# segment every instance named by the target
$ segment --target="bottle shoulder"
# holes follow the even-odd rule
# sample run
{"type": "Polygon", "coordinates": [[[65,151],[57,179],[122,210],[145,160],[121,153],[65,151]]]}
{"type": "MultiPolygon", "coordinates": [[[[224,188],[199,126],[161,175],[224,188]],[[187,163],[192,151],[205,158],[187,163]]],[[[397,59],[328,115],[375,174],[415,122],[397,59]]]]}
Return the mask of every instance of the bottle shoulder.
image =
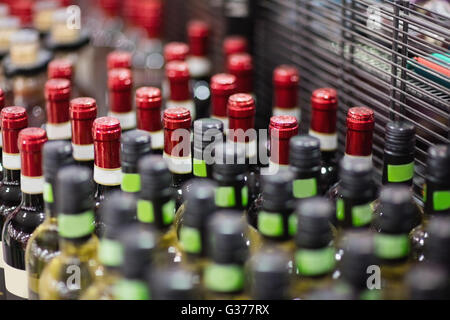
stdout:
{"type": "Polygon", "coordinates": [[[27,263],[27,267],[28,266],[32,267],[37,261],[47,263],[57,256],[59,255],[58,229],[57,226],[56,221],[51,221],[57,219],[47,219],[44,223],[39,226],[33,233],[28,241],[25,254],[27,263]]]}
{"type": "Polygon", "coordinates": [[[34,208],[26,207],[22,201],[8,216],[5,222],[4,227],[5,233],[9,233],[9,235],[17,240],[21,235],[25,235],[28,239],[36,229],[36,228],[44,222],[45,218],[45,213],[39,208],[34,208]]]}

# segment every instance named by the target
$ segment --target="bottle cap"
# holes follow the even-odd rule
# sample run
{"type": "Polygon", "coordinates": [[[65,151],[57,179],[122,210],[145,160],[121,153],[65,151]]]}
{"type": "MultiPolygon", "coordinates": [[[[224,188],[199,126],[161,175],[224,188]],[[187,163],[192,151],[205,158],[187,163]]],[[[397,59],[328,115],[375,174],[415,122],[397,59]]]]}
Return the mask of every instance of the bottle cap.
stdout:
{"type": "Polygon", "coordinates": [[[179,148],[182,154],[173,154],[173,156],[182,157],[189,156],[190,152],[190,138],[191,116],[189,110],[185,108],[179,107],[171,108],[164,111],[163,121],[164,129],[164,150],[167,155],[171,155],[174,148],[181,143],[183,144],[183,148],[179,148]],[[179,138],[180,139],[173,139],[172,137],[175,131],[179,138]],[[180,132],[176,130],[184,130],[184,132],[180,132]],[[183,138],[179,137],[184,133],[183,138]],[[188,154],[184,154],[188,152],[188,154]]]}
{"type": "Polygon", "coordinates": [[[408,274],[406,278],[407,286],[409,290],[409,299],[414,300],[447,300],[450,296],[450,289],[448,283],[448,273],[444,269],[435,265],[423,264],[423,263],[414,267],[408,274]]]}
{"type": "Polygon", "coordinates": [[[34,1],[30,0],[19,0],[17,1],[13,1],[10,5],[11,15],[16,16],[20,19],[22,26],[27,26],[31,24],[33,19],[33,11],[34,1]]]}
{"type": "Polygon", "coordinates": [[[332,218],[335,213],[335,209],[330,201],[322,198],[317,197],[315,198],[306,199],[298,203],[297,208],[297,225],[298,227],[295,239],[296,244],[299,248],[314,249],[318,249],[326,247],[330,245],[333,239],[332,224],[332,218]]]}
{"type": "Polygon", "coordinates": [[[345,157],[340,161],[340,165],[339,178],[340,176],[342,190],[341,191],[343,195],[348,196],[352,198],[359,195],[360,198],[364,194],[364,190],[371,191],[373,188],[373,166],[369,163],[362,159],[345,157]]]}
{"type": "Polygon", "coordinates": [[[56,186],[56,209],[59,214],[76,215],[85,213],[94,209],[94,184],[91,170],[87,168],[73,165],[75,166],[65,167],[58,172],[56,186]]]}
{"type": "Polygon", "coordinates": [[[166,44],[164,48],[164,58],[166,63],[173,61],[185,61],[189,53],[189,47],[186,43],[180,42],[171,42],[167,44],[166,44]]]}
{"type": "Polygon", "coordinates": [[[208,40],[210,31],[210,27],[206,22],[198,20],[193,20],[188,23],[187,30],[189,40],[190,52],[193,56],[203,56],[207,55],[208,49],[208,40]]]}
{"type": "MultiPolygon", "coordinates": [[[[7,107],[2,109],[1,114],[2,129],[3,141],[3,152],[7,154],[19,154],[18,139],[20,131],[28,126],[28,119],[26,109],[22,107],[7,107]]],[[[4,163],[4,165],[8,165],[4,163]]]]}
{"type": "Polygon", "coordinates": [[[270,146],[271,154],[270,158],[273,163],[284,165],[289,165],[289,151],[290,141],[294,136],[298,135],[299,130],[299,126],[296,117],[292,116],[275,116],[270,119],[269,129],[270,141],[270,146]]]}
{"type": "Polygon", "coordinates": [[[117,50],[112,52],[107,55],[107,68],[108,70],[119,69],[131,69],[132,67],[132,55],[130,52],[117,50]]]}
{"type": "Polygon", "coordinates": [[[183,192],[183,196],[185,203],[185,209],[183,221],[184,226],[200,229],[202,233],[206,231],[207,222],[211,215],[216,211],[215,198],[215,192],[216,184],[211,181],[200,179],[193,179],[185,185],[186,192],[183,192]],[[186,188],[188,184],[190,188],[186,188]]]}
{"type": "Polygon", "coordinates": [[[370,156],[372,152],[373,133],[375,122],[374,112],[372,109],[365,107],[355,107],[349,109],[347,119],[346,154],[356,156],[370,156]]]}
{"type": "Polygon", "coordinates": [[[316,90],[312,93],[311,100],[311,130],[319,133],[328,134],[336,134],[338,99],[336,90],[331,88],[321,88],[316,90]]]}
{"type": "Polygon", "coordinates": [[[108,82],[110,102],[110,107],[112,112],[119,113],[129,113],[132,109],[132,90],[133,82],[131,70],[122,68],[123,69],[113,69],[108,72],[108,82]]]}
{"type": "Polygon", "coordinates": [[[247,53],[248,51],[248,42],[246,38],[242,36],[236,35],[232,35],[234,36],[229,36],[224,39],[223,46],[224,56],[227,57],[230,55],[240,53],[247,53]]]}
{"type": "Polygon", "coordinates": [[[47,101],[46,108],[48,120],[47,119],[48,123],[55,124],[65,123],[70,121],[70,115],[69,110],[70,104],[71,88],[71,84],[69,80],[65,79],[51,79],[46,82],[45,89],[45,96],[47,101]]]}
{"type": "Polygon", "coordinates": [[[253,63],[252,58],[249,54],[245,53],[240,53],[236,54],[233,54],[228,57],[227,63],[227,67],[228,73],[236,76],[237,80],[237,92],[245,93],[249,93],[253,92],[253,63]]]}
{"type": "Polygon", "coordinates": [[[270,175],[266,175],[262,176],[262,186],[263,208],[269,212],[288,211],[294,211],[295,205],[295,201],[293,195],[293,186],[294,176],[291,172],[286,170],[282,170],[276,174],[270,175]]]}
{"type": "Polygon", "coordinates": [[[429,236],[425,243],[425,256],[426,260],[433,263],[438,264],[450,270],[450,217],[438,217],[432,217],[432,218],[428,226],[427,231],[429,236]]]}
{"type": "Polygon", "coordinates": [[[200,296],[197,282],[196,282],[194,274],[187,270],[178,266],[172,266],[168,268],[164,268],[160,267],[150,273],[150,286],[153,300],[198,300],[200,296]]]}
{"type": "Polygon", "coordinates": [[[190,99],[189,85],[190,75],[188,66],[186,62],[182,61],[172,61],[166,64],[166,75],[169,81],[170,88],[171,100],[176,101],[185,101],[190,99]]]}
{"type": "Polygon", "coordinates": [[[289,160],[291,167],[297,171],[308,172],[320,170],[321,162],[321,157],[320,142],[317,138],[307,135],[293,137],[290,141],[289,156],[289,160]]]}
{"type": "Polygon", "coordinates": [[[275,92],[274,99],[275,97],[275,106],[279,108],[286,109],[292,109],[298,107],[298,93],[300,77],[297,67],[286,65],[281,65],[274,70],[273,77],[273,81],[275,92]]]}
{"type": "MultiPolygon", "coordinates": [[[[237,142],[244,142],[242,136],[242,129],[244,134],[250,130],[255,128],[255,115],[256,113],[255,102],[252,96],[248,94],[233,94],[229,99],[227,108],[227,112],[229,120],[229,129],[234,131],[230,131],[228,137],[231,140],[237,142]]],[[[245,135],[246,143],[250,140],[250,135],[245,135]]]]}
{"type": "Polygon", "coordinates": [[[450,179],[450,147],[446,145],[435,145],[437,146],[430,147],[428,151],[427,170],[427,178],[438,182],[448,186],[450,179]]]}
{"type": "Polygon", "coordinates": [[[98,0],[100,1],[100,5],[103,10],[108,16],[115,17],[119,15],[120,14],[120,10],[122,5],[122,1],[120,0],[98,0]]]}
{"type": "Polygon", "coordinates": [[[100,168],[111,169],[120,168],[120,145],[121,129],[119,120],[112,117],[103,117],[95,119],[92,130],[94,141],[95,165],[100,168]]]}
{"type": "Polygon", "coordinates": [[[152,0],[150,1],[139,1],[137,4],[137,19],[138,25],[142,28],[147,32],[147,36],[151,39],[160,38],[162,32],[163,22],[163,6],[162,1],[158,0],[152,0]]]}
{"type": "Polygon", "coordinates": [[[53,184],[56,180],[57,174],[60,169],[67,166],[76,164],[72,156],[72,152],[73,152],[71,143],[67,141],[49,141],[44,144],[43,149],[43,160],[44,176],[46,181],[53,184]]]}
{"type": "Polygon", "coordinates": [[[161,111],[162,100],[161,93],[160,89],[152,87],[141,87],[136,91],[137,121],[137,125],[138,129],[144,130],[150,132],[156,132],[162,130],[161,111]]]}
{"type": "Polygon", "coordinates": [[[48,66],[48,78],[51,79],[66,79],[70,81],[72,81],[73,75],[73,64],[71,60],[67,59],[55,59],[50,62],[48,66]]]}
{"type": "Polygon", "coordinates": [[[128,226],[132,224],[135,220],[137,211],[136,206],[136,199],[131,195],[122,193],[121,191],[114,191],[103,203],[99,210],[101,218],[105,225],[105,229],[104,237],[108,239],[118,240],[122,231],[128,226]]]}
{"type": "Polygon", "coordinates": [[[248,167],[245,163],[245,152],[244,148],[237,144],[226,142],[228,143],[217,144],[214,150],[215,162],[213,166],[213,174],[214,180],[220,181],[227,178],[229,176],[231,177],[242,176],[242,178],[247,171],[248,167]]]}
{"type": "Polygon", "coordinates": [[[146,156],[141,159],[138,164],[138,169],[141,179],[141,190],[140,197],[146,200],[153,200],[157,198],[170,197],[172,191],[170,187],[172,182],[172,175],[166,163],[162,157],[154,155],[155,156],[146,156]]]}
{"type": "Polygon", "coordinates": [[[215,119],[209,118],[205,118],[194,121],[194,126],[193,124],[194,132],[193,138],[194,140],[194,157],[197,159],[203,160],[203,150],[207,147],[224,141],[224,127],[222,121],[215,119]]]}
{"type": "Polygon", "coordinates": [[[40,177],[43,175],[42,168],[42,151],[44,143],[47,142],[47,138],[46,131],[40,128],[27,128],[20,131],[18,138],[18,144],[21,156],[21,172],[23,176],[30,177],[40,177]]]}
{"type": "Polygon", "coordinates": [[[219,264],[243,264],[247,257],[248,252],[244,237],[242,236],[245,232],[245,225],[241,215],[237,215],[232,211],[223,210],[216,213],[211,219],[208,230],[209,230],[210,234],[208,253],[209,256],[212,261],[219,264]]]}
{"type": "Polygon", "coordinates": [[[152,150],[151,145],[151,136],[147,132],[140,130],[133,130],[127,132],[122,135],[121,140],[121,163],[122,171],[126,173],[137,173],[138,169],[138,160],[147,155],[151,154],[152,150]]]}
{"type": "Polygon", "coordinates": [[[415,135],[416,133],[415,126],[409,123],[402,121],[396,121],[394,122],[390,122],[386,125],[385,148],[386,152],[395,154],[401,156],[409,156],[414,153],[416,140],[415,135]]]}
{"type": "Polygon", "coordinates": [[[210,87],[211,89],[211,97],[212,115],[220,117],[227,117],[227,106],[229,97],[237,92],[237,78],[230,74],[215,74],[211,79],[210,87]]]}
{"type": "Polygon", "coordinates": [[[82,97],[71,100],[69,109],[71,121],[72,131],[72,142],[76,145],[88,145],[93,144],[93,138],[92,131],[93,123],[97,116],[97,107],[95,99],[87,97],[82,97]]]}

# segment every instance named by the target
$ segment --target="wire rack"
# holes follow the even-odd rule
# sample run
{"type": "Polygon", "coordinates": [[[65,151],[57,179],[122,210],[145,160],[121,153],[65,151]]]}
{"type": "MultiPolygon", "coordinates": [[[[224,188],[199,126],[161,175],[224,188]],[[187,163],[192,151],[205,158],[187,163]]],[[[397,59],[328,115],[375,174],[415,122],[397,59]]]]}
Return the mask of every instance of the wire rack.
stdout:
{"type": "MultiPolygon", "coordinates": [[[[427,61],[448,70],[450,66],[450,18],[420,5],[416,1],[332,0],[256,0],[249,5],[252,11],[248,19],[253,25],[252,41],[255,64],[255,84],[258,104],[257,109],[257,126],[261,128],[267,127],[272,106],[272,71],[278,64],[295,64],[301,71],[300,101],[302,110],[301,131],[307,133],[310,120],[310,95],[314,89],[326,86],[336,88],[339,94],[339,106],[338,125],[340,152],[343,152],[345,141],[345,119],[348,108],[355,106],[369,106],[376,111],[376,124],[374,142],[374,163],[376,167],[378,182],[381,182],[381,171],[383,159],[384,129],[387,121],[402,119],[413,123],[417,128],[416,171],[415,188],[419,194],[423,183],[428,148],[433,145],[450,143],[450,77],[418,62],[427,61]]],[[[185,13],[183,23],[192,18],[200,18],[210,22],[214,33],[212,41],[212,55],[217,71],[223,66],[221,48],[223,37],[229,32],[232,22],[224,16],[224,6],[227,1],[243,1],[239,0],[168,0],[167,4],[169,15],[172,10],[185,13]]],[[[184,35],[169,32],[180,28],[178,24],[168,31],[168,37],[183,39],[184,35]]],[[[167,18],[170,25],[174,21],[171,15],[167,18]]],[[[234,28],[234,32],[245,31],[234,28]]]]}

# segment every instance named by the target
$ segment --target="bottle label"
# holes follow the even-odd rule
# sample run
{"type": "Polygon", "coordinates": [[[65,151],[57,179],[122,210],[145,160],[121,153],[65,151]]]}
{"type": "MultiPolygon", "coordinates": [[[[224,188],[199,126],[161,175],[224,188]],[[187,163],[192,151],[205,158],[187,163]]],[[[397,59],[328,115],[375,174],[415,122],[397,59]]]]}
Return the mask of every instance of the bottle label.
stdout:
{"type": "Polygon", "coordinates": [[[121,243],[117,241],[112,240],[105,238],[103,238],[100,243],[99,248],[99,260],[103,265],[115,267],[120,266],[123,260],[123,247],[121,243]]]}
{"type": "Polygon", "coordinates": [[[21,159],[20,154],[10,154],[3,152],[2,157],[3,163],[3,167],[10,170],[20,170],[21,168],[21,159]]]}
{"type": "MultiPolygon", "coordinates": [[[[145,200],[139,199],[137,205],[137,216],[138,220],[144,223],[155,223],[155,207],[152,201],[145,200]]],[[[175,215],[175,201],[170,200],[161,207],[162,211],[162,220],[164,225],[169,225],[173,223],[175,215]]]]}
{"type": "Polygon", "coordinates": [[[323,133],[317,132],[313,130],[310,130],[308,134],[319,139],[320,141],[320,145],[321,151],[336,151],[338,147],[338,136],[336,133],[330,134],[323,133]]]}
{"type": "Polygon", "coordinates": [[[360,227],[364,226],[368,224],[372,221],[372,209],[370,203],[362,205],[352,207],[352,223],[354,227],[360,227]]]}
{"type": "Polygon", "coordinates": [[[150,298],[149,292],[146,284],[140,281],[122,280],[117,283],[114,288],[114,297],[118,300],[149,300],[150,298]]]}
{"type": "Polygon", "coordinates": [[[184,225],[180,231],[180,242],[182,247],[185,252],[193,254],[200,254],[202,249],[202,244],[200,231],[198,229],[185,226],[184,225]]]}
{"type": "Polygon", "coordinates": [[[33,195],[36,194],[42,194],[44,190],[44,178],[42,177],[29,177],[21,175],[21,191],[24,193],[33,195]]]}
{"type": "Polygon", "coordinates": [[[297,232],[297,228],[298,222],[296,214],[292,214],[289,218],[288,222],[289,234],[290,236],[294,236],[297,232]]]}
{"type": "Polygon", "coordinates": [[[211,264],[205,268],[204,275],[204,279],[206,288],[212,291],[216,292],[225,293],[236,292],[242,290],[244,286],[244,281],[245,277],[243,268],[238,265],[227,265],[211,264]]]}
{"type": "MultiPolygon", "coordinates": [[[[231,208],[236,206],[237,204],[236,195],[236,191],[234,187],[219,187],[216,189],[215,202],[218,207],[225,208],[231,208]]],[[[241,189],[241,202],[242,206],[246,207],[248,204],[248,187],[246,186],[241,189]]]]}
{"type": "Polygon", "coordinates": [[[306,249],[301,249],[296,252],[295,256],[295,260],[297,268],[300,274],[307,276],[315,276],[325,274],[330,272],[334,269],[335,265],[335,251],[333,247],[329,247],[322,249],[316,249],[312,250],[306,249]]]}
{"type": "Polygon", "coordinates": [[[193,172],[196,177],[203,177],[203,178],[207,177],[207,169],[206,162],[203,160],[199,160],[195,158],[193,160],[193,172]]]}
{"type": "Polygon", "coordinates": [[[136,115],[134,111],[130,111],[132,112],[121,113],[113,112],[109,112],[109,114],[108,115],[117,119],[120,121],[121,127],[124,130],[130,130],[136,128],[136,115]]]}
{"type": "Polygon", "coordinates": [[[344,200],[342,199],[338,199],[336,205],[336,211],[337,219],[340,221],[344,221],[345,219],[345,207],[344,200]]]}
{"type": "Polygon", "coordinates": [[[149,132],[149,133],[151,137],[151,146],[153,150],[160,150],[164,148],[164,131],[162,130],[154,132],[149,132]]]}
{"type": "Polygon", "coordinates": [[[122,191],[130,193],[136,193],[140,191],[141,189],[141,184],[140,175],[138,174],[122,173],[122,182],[121,187],[122,191]]]}
{"type": "Polygon", "coordinates": [[[437,191],[433,193],[433,207],[435,211],[442,211],[449,210],[450,208],[450,191],[437,191]]]}
{"type": "Polygon", "coordinates": [[[45,182],[44,185],[44,190],[43,197],[45,202],[48,203],[52,203],[54,202],[54,198],[53,189],[51,184],[47,182],[45,182]]]}
{"type": "Polygon", "coordinates": [[[381,233],[377,233],[374,238],[375,250],[377,257],[384,259],[396,259],[405,257],[409,254],[410,250],[410,241],[408,235],[393,235],[381,233]]]}
{"type": "Polygon", "coordinates": [[[117,186],[121,184],[122,180],[122,175],[121,168],[109,169],[101,168],[95,165],[94,168],[94,179],[96,183],[101,185],[108,186],[117,186]]]}
{"type": "Polygon", "coordinates": [[[93,211],[89,211],[79,214],[68,214],[60,213],[58,216],[58,231],[60,236],[67,239],[77,239],[85,237],[93,233],[95,228],[94,222],[95,220],[93,211]]]}
{"type": "Polygon", "coordinates": [[[316,178],[312,178],[310,179],[298,179],[293,182],[293,189],[294,197],[298,199],[303,199],[313,197],[317,195],[317,182],[316,178]]]}
{"type": "Polygon", "coordinates": [[[186,157],[175,157],[170,155],[165,152],[163,154],[163,158],[165,159],[169,169],[172,173],[179,174],[190,174],[192,171],[192,159],[190,156],[186,157]]]}
{"type": "Polygon", "coordinates": [[[389,165],[387,166],[388,174],[388,181],[392,183],[398,183],[408,181],[412,179],[414,175],[414,162],[409,163],[401,165],[389,165]]]}
{"type": "Polygon", "coordinates": [[[284,224],[282,215],[278,213],[271,213],[263,211],[258,212],[258,229],[262,235],[273,237],[278,237],[283,236],[284,232],[284,224]]]}
{"type": "Polygon", "coordinates": [[[92,144],[84,145],[80,145],[72,144],[73,150],[73,158],[77,161],[90,161],[94,160],[94,145],[92,144]]]}
{"type": "Polygon", "coordinates": [[[26,270],[17,269],[9,265],[5,262],[4,264],[5,280],[6,289],[8,293],[22,299],[28,299],[28,278],[26,270]]]}
{"type": "Polygon", "coordinates": [[[46,126],[47,135],[49,140],[67,140],[71,139],[72,134],[71,127],[71,123],[69,122],[65,122],[67,123],[63,123],[57,124],[47,123],[46,126]]]}

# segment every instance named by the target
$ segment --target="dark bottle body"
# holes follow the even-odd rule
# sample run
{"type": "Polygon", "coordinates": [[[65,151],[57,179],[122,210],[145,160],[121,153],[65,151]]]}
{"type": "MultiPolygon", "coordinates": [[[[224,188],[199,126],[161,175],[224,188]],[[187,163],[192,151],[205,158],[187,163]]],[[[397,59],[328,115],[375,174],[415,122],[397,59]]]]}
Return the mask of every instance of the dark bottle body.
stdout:
{"type": "Polygon", "coordinates": [[[320,192],[317,193],[322,195],[326,193],[326,191],[330,189],[333,185],[337,183],[338,179],[338,163],[337,158],[336,151],[322,151],[322,162],[320,174],[320,192]]]}
{"type": "Polygon", "coordinates": [[[95,205],[95,234],[100,238],[101,238],[104,232],[104,223],[101,221],[99,213],[99,209],[103,201],[109,197],[114,191],[119,190],[120,190],[120,185],[110,186],[100,184],[96,183],[96,187],[94,195],[95,205]]]}

